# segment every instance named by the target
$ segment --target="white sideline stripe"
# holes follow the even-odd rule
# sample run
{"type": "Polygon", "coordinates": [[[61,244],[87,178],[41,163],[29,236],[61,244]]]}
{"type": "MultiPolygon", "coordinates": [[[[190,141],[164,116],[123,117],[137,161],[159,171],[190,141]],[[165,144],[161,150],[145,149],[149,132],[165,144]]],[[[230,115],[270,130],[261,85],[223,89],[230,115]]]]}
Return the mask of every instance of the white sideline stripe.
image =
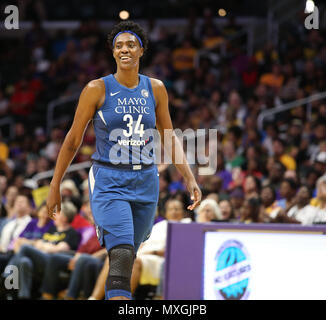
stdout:
{"type": "Polygon", "coordinates": [[[93,165],[90,169],[89,174],[90,188],[92,194],[94,189],[95,184],[95,180],[93,172],[93,165]]]}
{"type": "Polygon", "coordinates": [[[104,118],[102,110],[101,109],[98,113],[102,120],[105,124],[106,126],[107,124],[104,118]]]}

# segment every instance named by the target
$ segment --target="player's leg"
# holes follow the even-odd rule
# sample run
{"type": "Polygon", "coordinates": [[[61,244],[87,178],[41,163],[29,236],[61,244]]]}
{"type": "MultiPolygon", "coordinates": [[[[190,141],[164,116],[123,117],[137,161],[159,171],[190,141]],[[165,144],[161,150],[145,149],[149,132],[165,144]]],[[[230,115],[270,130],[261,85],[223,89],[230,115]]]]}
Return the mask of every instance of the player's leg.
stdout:
{"type": "Polygon", "coordinates": [[[135,252],[136,254],[139,247],[142,242],[149,238],[152,228],[154,223],[157,204],[156,202],[145,203],[137,202],[133,202],[131,205],[133,216],[134,234],[135,252]]]}
{"type": "Polygon", "coordinates": [[[105,212],[108,216],[106,225],[101,226],[97,226],[99,241],[108,250],[109,264],[109,271],[106,283],[105,293],[106,299],[131,299],[130,279],[135,256],[134,243],[134,231],[131,207],[130,206],[129,202],[120,200],[109,200],[105,212]]]}
{"type": "Polygon", "coordinates": [[[159,176],[157,167],[155,165],[149,169],[146,169],[137,173],[137,179],[136,198],[131,204],[133,216],[134,230],[135,236],[134,240],[135,244],[136,253],[141,243],[146,240],[149,236],[151,232],[154,222],[158,199],[159,191],[159,176]]]}
{"type": "MultiPolygon", "coordinates": [[[[154,221],[157,204],[156,202],[150,203],[138,203],[136,202],[131,204],[133,214],[134,232],[135,253],[136,253],[141,243],[147,239],[150,235],[154,221]]],[[[131,281],[131,287],[132,293],[134,293],[139,284],[142,272],[142,261],[136,258],[134,263],[131,281]]]]}
{"type": "Polygon", "coordinates": [[[123,192],[123,190],[119,190],[119,186],[116,186],[112,192],[109,192],[116,183],[110,175],[115,174],[108,170],[100,168],[101,174],[99,174],[99,168],[95,166],[90,171],[89,179],[90,185],[90,199],[91,207],[95,223],[97,227],[97,234],[101,245],[107,249],[108,253],[110,266],[105,291],[106,299],[131,299],[130,284],[130,280],[135,253],[134,252],[134,233],[132,213],[129,202],[124,200],[112,199],[112,195],[123,192]]]}
{"type": "Polygon", "coordinates": [[[109,269],[109,273],[106,284],[106,298],[112,300],[128,300],[132,299],[130,282],[131,278],[132,270],[134,262],[134,247],[130,245],[122,245],[124,244],[113,247],[109,252],[109,261],[110,265],[109,269]]]}

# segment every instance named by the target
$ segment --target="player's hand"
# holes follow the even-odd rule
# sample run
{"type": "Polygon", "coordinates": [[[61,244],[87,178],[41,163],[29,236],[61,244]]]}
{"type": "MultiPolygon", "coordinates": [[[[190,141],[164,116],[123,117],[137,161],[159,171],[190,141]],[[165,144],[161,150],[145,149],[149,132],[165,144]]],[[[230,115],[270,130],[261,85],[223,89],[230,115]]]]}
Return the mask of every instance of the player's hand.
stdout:
{"type": "Polygon", "coordinates": [[[60,191],[59,187],[50,186],[50,188],[46,203],[47,208],[48,212],[48,216],[52,219],[54,219],[56,218],[56,214],[59,214],[61,210],[61,200],[60,191]]]}
{"type": "Polygon", "coordinates": [[[194,179],[187,183],[187,188],[190,193],[191,199],[194,202],[186,208],[189,210],[193,210],[200,205],[201,200],[202,196],[202,193],[195,180],[194,179]]]}

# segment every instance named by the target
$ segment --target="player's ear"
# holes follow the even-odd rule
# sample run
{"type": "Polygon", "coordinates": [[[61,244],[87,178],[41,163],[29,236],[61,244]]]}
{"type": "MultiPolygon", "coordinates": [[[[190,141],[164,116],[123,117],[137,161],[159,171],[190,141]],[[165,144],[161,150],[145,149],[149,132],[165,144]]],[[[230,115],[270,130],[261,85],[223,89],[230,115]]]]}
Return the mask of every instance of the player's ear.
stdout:
{"type": "Polygon", "coordinates": [[[115,51],[116,53],[115,47],[112,47],[112,54],[114,58],[115,56],[115,51]]]}
{"type": "Polygon", "coordinates": [[[142,57],[144,53],[144,49],[142,46],[140,49],[140,57],[142,57]]]}

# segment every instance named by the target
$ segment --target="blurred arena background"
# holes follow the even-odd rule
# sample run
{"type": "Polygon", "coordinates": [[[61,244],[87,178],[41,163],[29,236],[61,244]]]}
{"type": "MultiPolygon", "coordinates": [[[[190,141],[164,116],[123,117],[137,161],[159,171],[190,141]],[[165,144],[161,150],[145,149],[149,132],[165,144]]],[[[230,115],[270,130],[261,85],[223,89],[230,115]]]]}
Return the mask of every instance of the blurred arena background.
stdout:
{"type": "MultiPolygon", "coordinates": [[[[60,273],[55,295],[46,296],[42,286],[46,264],[39,270],[30,266],[26,282],[31,281],[31,294],[23,295],[21,287],[27,285],[19,280],[19,288],[6,288],[6,265],[16,265],[22,270],[22,262],[12,262],[27,239],[35,246],[35,239],[45,239],[48,222],[39,209],[46,197],[59,149],[72,121],[79,94],[88,81],[115,72],[115,64],[106,44],[106,37],[112,26],[123,19],[130,19],[139,23],[147,30],[150,42],[148,50],[141,63],[141,73],[162,80],[168,91],[171,116],[175,129],[217,129],[217,173],[212,175],[198,175],[198,165],[191,166],[206,200],[194,214],[186,210],[190,200],[181,176],[173,166],[160,165],[160,196],[155,227],[146,252],[136,260],[141,271],[134,285],[136,299],[186,298],[211,299],[214,294],[205,293],[203,245],[197,248],[185,235],[187,249],[195,250],[201,262],[195,271],[185,265],[172,264],[174,233],[183,231],[167,225],[167,221],[188,223],[215,229],[228,229],[260,231],[273,225],[280,236],[287,232],[299,232],[317,236],[325,232],[322,225],[326,222],[326,17],[325,4],[321,1],[289,0],[276,1],[236,0],[221,1],[198,0],[136,1],[125,0],[117,1],[7,0],[0,3],[0,48],[0,235],[1,299],[67,298],[67,293],[79,254],[91,254],[95,257],[92,266],[80,272],[81,286],[71,298],[102,298],[103,276],[107,270],[106,256],[99,256],[89,207],[87,178],[95,140],[93,128],[89,125],[82,145],[62,184],[62,199],[74,203],[76,211],[67,209],[67,221],[79,235],[79,241],[69,252],[75,264],[60,273]],[[183,273],[197,278],[196,294],[191,297],[191,287],[173,290],[171,274],[183,273]],[[6,29],[5,21],[10,13],[4,11],[8,5],[17,6],[19,13],[19,29],[6,29]],[[318,28],[307,28],[307,17],[314,13],[304,8],[317,6],[318,28]],[[42,220],[41,227],[29,233],[28,228],[42,220]],[[167,268],[165,258],[169,258],[167,268]]],[[[250,276],[246,274],[241,278],[216,289],[215,298],[244,298],[250,276]],[[248,283],[236,287],[242,280],[248,283]]],[[[314,272],[315,265],[326,266],[325,260],[317,261],[311,256],[310,274],[314,272]]],[[[307,291],[319,288],[326,280],[308,283],[307,291]]],[[[325,255],[325,250],[315,245],[316,256],[325,255]]],[[[298,256],[312,249],[300,247],[298,239],[298,256]]],[[[245,261],[240,252],[233,263],[245,261]]],[[[253,288],[251,297],[274,298],[264,294],[255,296],[253,288]]],[[[295,251],[290,239],[289,253],[295,251]]],[[[286,247],[286,242],[279,241],[280,248],[286,247]]],[[[39,246],[48,256],[53,253],[39,246]]],[[[213,260],[217,249],[212,248],[213,260]]]]}

